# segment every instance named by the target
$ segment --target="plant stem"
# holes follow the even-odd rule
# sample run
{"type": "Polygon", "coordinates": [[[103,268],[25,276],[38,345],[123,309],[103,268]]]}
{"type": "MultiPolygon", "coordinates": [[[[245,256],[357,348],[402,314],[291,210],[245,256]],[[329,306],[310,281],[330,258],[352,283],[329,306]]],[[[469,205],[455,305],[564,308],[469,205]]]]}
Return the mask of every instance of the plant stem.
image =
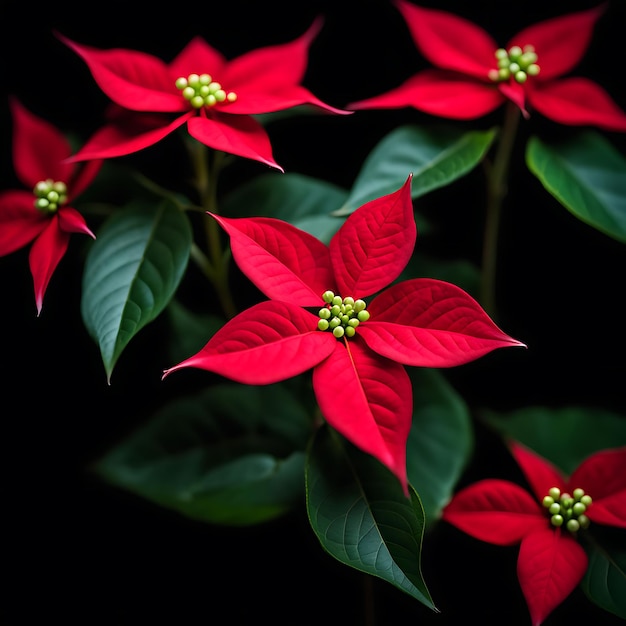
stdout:
{"type": "Polygon", "coordinates": [[[520,115],[520,109],[514,103],[508,102],[505,109],[505,116],[503,125],[500,130],[497,148],[493,163],[487,170],[487,199],[485,225],[483,239],[481,287],[481,301],[483,308],[494,318],[496,314],[496,285],[498,241],[502,204],[508,190],[507,181],[512,151],[517,131],[520,115]]]}
{"type": "MultiPolygon", "coordinates": [[[[212,282],[225,315],[230,319],[238,313],[228,285],[228,260],[229,256],[222,248],[219,228],[217,222],[212,217],[205,215],[203,221],[207,244],[212,270],[203,272],[212,282]]],[[[216,189],[223,156],[219,151],[211,151],[202,143],[195,141],[191,144],[190,152],[195,174],[195,183],[203,209],[214,214],[219,214],[216,189]],[[208,161],[211,153],[213,162],[208,161]]]]}

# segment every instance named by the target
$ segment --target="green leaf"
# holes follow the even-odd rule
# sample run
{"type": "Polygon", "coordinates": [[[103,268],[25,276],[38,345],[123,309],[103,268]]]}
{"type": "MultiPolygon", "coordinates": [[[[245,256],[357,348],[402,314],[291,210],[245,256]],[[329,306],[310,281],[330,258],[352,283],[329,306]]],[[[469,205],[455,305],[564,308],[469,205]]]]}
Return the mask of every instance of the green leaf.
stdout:
{"type": "Polygon", "coordinates": [[[589,558],[588,567],[580,586],[590,600],[605,610],[614,614],[626,620],[626,548],[626,539],[624,531],[617,530],[611,534],[606,533],[597,540],[583,544],[589,558]]]}
{"type": "Polygon", "coordinates": [[[433,190],[447,185],[471,171],[485,156],[495,137],[495,130],[466,132],[450,126],[433,126],[423,127],[408,125],[395,129],[380,141],[368,155],[343,206],[332,214],[340,216],[348,215],[367,202],[397,190],[406,180],[409,174],[413,172],[412,193],[413,200],[433,190]]]}
{"type": "Polygon", "coordinates": [[[194,519],[223,525],[242,526],[259,523],[281,516],[302,501],[304,482],[304,452],[311,429],[311,421],[295,395],[279,384],[260,387],[246,386],[230,383],[212,386],[198,395],[173,402],[158,412],[148,423],[102,458],[95,467],[95,471],[110,483],[194,519]]]}
{"type": "Polygon", "coordinates": [[[546,190],[577,218],[607,235],[621,242],[626,242],[626,160],[604,137],[593,131],[584,131],[564,142],[549,144],[536,137],[531,137],[527,144],[526,161],[530,170],[540,181],[546,190]]]}
{"type": "Polygon", "coordinates": [[[413,383],[414,403],[413,419],[407,446],[407,472],[410,483],[418,493],[422,502],[429,527],[441,517],[441,511],[451,497],[455,487],[473,452],[474,440],[470,412],[465,403],[439,371],[421,368],[409,368],[409,374],[413,383]]]}
{"type": "Polygon", "coordinates": [[[437,612],[421,573],[421,554],[424,529],[424,513],[419,497],[411,487],[409,499],[404,494],[396,477],[376,459],[359,451],[328,428],[320,428],[316,434],[307,454],[306,471],[307,512],[311,526],[325,551],[342,563],[359,571],[381,578],[437,612]]]}
{"type": "Polygon", "coordinates": [[[192,231],[186,216],[168,200],[157,206],[130,205],[116,213],[104,223],[88,253],[84,269],[81,311],[86,328],[99,345],[109,384],[113,369],[123,350],[138,332],[161,313],[177,289],[186,269],[192,244],[192,231]]]}
{"type": "Polygon", "coordinates": [[[343,223],[343,219],[331,216],[331,212],[342,204],[347,196],[347,191],[333,184],[300,174],[284,174],[273,172],[256,177],[246,184],[238,186],[236,190],[225,196],[221,206],[223,214],[240,217],[263,216],[281,219],[311,234],[326,244],[343,223]]]}
{"type": "Polygon", "coordinates": [[[539,406],[522,408],[508,413],[499,413],[483,409],[478,416],[499,433],[523,443],[554,463],[567,475],[571,474],[584,458],[599,450],[626,445],[626,420],[623,415],[597,408],[576,406],[553,409],[539,406]]]}

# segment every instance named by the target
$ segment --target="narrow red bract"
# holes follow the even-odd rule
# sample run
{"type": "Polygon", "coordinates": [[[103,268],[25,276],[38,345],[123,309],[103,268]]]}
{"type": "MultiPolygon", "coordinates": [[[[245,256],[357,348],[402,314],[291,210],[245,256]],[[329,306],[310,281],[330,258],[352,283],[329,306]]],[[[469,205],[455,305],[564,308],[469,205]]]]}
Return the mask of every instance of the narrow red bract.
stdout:
{"type": "Polygon", "coordinates": [[[309,47],[323,24],[320,16],[304,34],[292,42],[258,49],[229,60],[199,36],[192,39],[169,64],[147,53],[126,49],[101,50],[77,43],[62,35],[56,35],[86,62],[95,81],[115,105],[110,108],[108,123],[96,132],[70,160],[108,158],[130,154],[153,145],[186,123],[190,135],[200,142],[214,149],[261,162],[283,171],[274,160],[268,134],[253,115],[279,111],[302,105],[308,105],[328,113],[339,114],[353,113],[326,105],[300,84],[306,71],[309,47]],[[189,82],[187,89],[195,87],[198,100],[186,99],[184,88],[176,83],[182,79],[189,82]]]}
{"type": "Polygon", "coordinates": [[[16,189],[0,191],[0,256],[5,256],[31,243],[29,263],[33,279],[37,316],[41,313],[44,295],[53,273],[66,252],[71,233],[83,233],[95,238],[82,216],[70,203],[83,192],[96,176],[102,164],[101,159],[82,165],[66,163],[65,159],[71,154],[71,146],[62,133],[46,121],[32,114],[15,98],[10,98],[10,107],[13,119],[13,160],[16,176],[28,190],[16,189]],[[33,190],[39,184],[50,180],[50,185],[62,183],[65,187],[65,198],[48,211],[37,209],[35,205],[36,196],[33,190]]]}
{"type": "Polygon", "coordinates": [[[594,26],[607,8],[606,2],[594,8],[549,19],[526,28],[511,38],[502,50],[509,52],[515,47],[537,56],[532,69],[526,70],[531,61],[523,58],[519,81],[515,70],[495,80],[491,73],[498,70],[496,51],[500,47],[487,32],[466,19],[438,9],[423,8],[405,0],[395,0],[395,4],[405,21],[416,47],[436,67],[418,72],[399,86],[383,94],[349,104],[348,109],[384,109],[409,107],[444,118],[467,120],[487,115],[508,101],[515,103],[527,118],[533,110],[549,119],[564,125],[588,125],[611,131],[626,132],[626,115],[600,85],[585,77],[563,77],[580,62],[590,43],[594,26]]]}
{"type": "Polygon", "coordinates": [[[553,464],[518,442],[511,442],[510,448],[530,487],[530,492],[509,481],[494,479],[483,479],[460,490],[443,510],[442,518],[464,532],[480,540],[499,545],[520,544],[517,568],[518,578],[530,612],[533,626],[541,624],[555,608],[563,602],[581,581],[587,569],[588,559],[575,534],[563,526],[552,526],[551,515],[543,502],[552,488],[558,488],[562,494],[573,494],[579,488],[593,500],[583,513],[592,522],[626,529],[626,447],[604,450],[592,454],[582,462],[568,479],[553,464]]]}
{"type": "Polygon", "coordinates": [[[320,410],[329,424],[364,452],[371,454],[395,474],[408,495],[406,471],[406,445],[413,412],[411,383],[404,366],[447,367],[466,363],[499,347],[524,346],[500,330],[471,296],[452,284],[430,279],[416,279],[389,286],[400,275],[412,255],[417,235],[411,196],[411,174],[402,187],[390,194],[368,202],[350,215],[327,246],[311,235],[275,218],[228,218],[212,215],[229,235],[233,257],[244,274],[269,298],[237,315],[218,331],[198,353],[164,372],[164,377],[180,368],[193,367],[214,372],[242,383],[257,385],[281,381],[313,369],[313,385],[320,410]],[[378,293],[368,307],[364,299],[378,293]]]}

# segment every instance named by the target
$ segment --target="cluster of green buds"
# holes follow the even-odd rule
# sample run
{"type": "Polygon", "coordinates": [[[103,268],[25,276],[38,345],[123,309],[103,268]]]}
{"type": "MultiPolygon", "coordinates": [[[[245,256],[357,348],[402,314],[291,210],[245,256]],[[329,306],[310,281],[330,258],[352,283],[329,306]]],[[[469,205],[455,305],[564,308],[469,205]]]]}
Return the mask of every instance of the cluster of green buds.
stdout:
{"type": "Polygon", "coordinates": [[[205,106],[212,107],[218,103],[227,102],[233,102],[238,98],[235,92],[226,92],[219,82],[213,81],[211,75],[204,73],[202,74],[190,74],[187,78],[183,77],[178,78],[175,84],[178,89],[182,91],[182,95],[194,108],[199,109],[205,106]]]}
{"type": "Polygon", "coordinates": [[[552,525],[559,527],[564,525],[569,531],[574,533],[581,528],[586,529],[589,525],[590,521],[585,513],[592,502],[592,498],[579,488],[575,489],[571,495],[567,493],[562,493],[558,487],[552,487],[544,498],[542,503],[551,515],[550,519],[552,525]]]}
{"type": "Polygon", "coordinates": [[[62,205],[67,201],[67,187],[64,182],[54,181],[51,178],[46,180],[38,182],[35,186],[33,190],[35,197],[34,206],[43,213],[53,213],[62,205]]]}
{"type": "Polygon", "coordinates": [[[336,338],[347,337],[353,337],[359,324],[368,320],[371,315],[366,310],[366,303],[360,299],[355,300],[351,297],[342,298],[330,290],[323,293],[323,300],[329,305],[320,309],[318,314],[320,318],[318,325],[318,330],[331,330],[333,334],[336,338]]]}
{"type": "Polygon", "coordinates": [[[512,78],[518,83],[523,83],[527,81],[528,76],[535,76],[539,74],[540,68],[536,63],[538,58],[532,45],[526,45],[523,49],[518,46],[513,46],[508,50],[501,48],[496,50],[495,55],[497,62],[497,69],[490,70],[489,77],[492,81],[497,82],[505,81],[512,78]]]}

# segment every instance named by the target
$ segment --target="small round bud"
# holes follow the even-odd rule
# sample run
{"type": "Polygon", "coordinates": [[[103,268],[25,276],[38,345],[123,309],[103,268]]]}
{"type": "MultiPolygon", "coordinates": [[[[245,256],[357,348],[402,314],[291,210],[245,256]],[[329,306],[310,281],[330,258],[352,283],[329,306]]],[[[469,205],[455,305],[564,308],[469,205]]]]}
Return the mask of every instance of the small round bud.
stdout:
{"type": "Polygon", "coordinates": [[[355,300],[351,297],[347,297],[343,299],[343,303],[344,305],[348,305],[352,308],[354,306],[355,302],[355,300]]]}
{"type": "Polygon", "coordinates": [[[572,511],[574,515],[578,516],[586,512],[586,507],[583,503],[579,502],[576,502],[572,508],[572,511]]]}
{"type": "Polygon", "coordinates": [[[358,318],[351,318],[348,322],[348,326],[355,328],[360,324],[360,320],[359,322],[358,318]]]}
{"type": "Polygon", "coordinates": [[[364,322],[368,320],[370,317],[370,313],[365,310],[363,310],[358,312],[357,318],[360,322],[364,322]]]}
{"type": "Polygon", "coordinates": [[[589,527],[590,523],[590,520],[586,515],[582,514],[584,515],[579,515],[578,518],[577,518],[581,528],[585,529],[589,527]]]}
{"type": "Polygon", "coordinates": [[[534,63],[533,63],[528,66],[526,70],[527,74],[531,76],[535,76],[539,74],[540,72],[540,66],[534,63]]]}
{"type": "Polygon", "coordinates": [[[361,299],[359,299],[354,302],[353,306],[354,310],[358,313],[366,308],[366,302],[361,299]]]}
{"type": "Polygon", "coordinates": [[[329,328],[329,322],[325,319],[320,319],[317,325],[319,330],[325,331],[326,330],[329,328]]]}
{"type": "Polygon", "coordinates": [[[186,78],[182,77],[180,77],[175,81],[175,86],[180,90],[182,90],[188,86],[188,82],[186,78]]]}
{"type": "Polygon", "coordinates": [[[319,310],[318,314],[321,319],[327,320],[331,317],[331,313],[329,309],[327,308],[323,308],[319,310]]]}
{"type": "Polygon", "coordinates": [[[335,305],[340,306],[343,302],[341,297],[337,295],[335,296],[334,296],[332,300],[332,304],[335,305]]]}
{"type": "Polygon", "coordinates": [[[587,508],[588,507],[592,504],[592,497],[586,494],[581,497],[580,502],[584,504],[587,508]]]}
{"type": "Polygon", "coordinates": [[[333,334],[336,338],[340,338],[344,336],[345,331],[343,327],[342,326],[338,326],[333,329],[333,334]]]}
{"type": "Polygon", "coordinates": [[[543,498],[542,505],[546,508],[550,508],[554,503],[554,499],[550,496],[548,495],[543,498]]]}
{"type": "Polygon", "coordinates": [[[512,46],[509,50],[508,52],[509,56],[512,60],[516,60],[521,56],[523,52],[521,48],[518,46],[512,46]]]}
{"type": "Polygon", "coordinates": [[[333,316],[339,316],[341,313],[341,307],[338,305],[336,304],[332,306],[330,310],[333,316]]]}
{"type": "Polygon", "coordinates": [[[515,74],[520,71],[521,68],[519,64],[517,63],[511,63],[509,66],[509,72],[510,70],[511,74],[515,74]]]}
{"type": "Polygon", "coordinates": [[[561,493],[559,488],[555,487],[554,487],[549,490],[549,494],[554,500],[558,500],[560,497],[561,493]]]}
{"type": "Polygon", "coordinates": [[[584,494],[584,490],[580,488],[575,488],[577,489],[574,489],[572,494],[574,498],[576,501],[580,501],[580,500],[584,494]]]}
{"type": "Polygon", "coordinates": [[[567,530],[571,532],[575,532],[579,530],[580,526],[579,522],[575,519],[569,519],[566,525],[567,530]]]}
{"type": "Polygon", "coordinates": [[[528,77],[526,73],[526,72],[520,70],[515,73],[514,76],[515,81],[519,84],[521,84],[525,83],[528,77]]]}
{"type": "Polygon", "coordinates": [[[333,292],[329,290],[322,295],[323,300],[327,303],[331,303],[334,297],[334,292],[333,292]]]}
{"type": "Polygon", "coordinates": [[[354,327],[352,326],[346,326],[344,330],[345,330],[345,336],[349,337],[353,337],[355,335],[356,331],[354,327]]]}
{"type": "Polygon", "coordinates": [[[502,48],[498,48],[495,52],[495,57],[498,59],[506,58],[508,57],[508,53],[506,49],[502,48]]]}
{"type": "Polygon", "coordinates": [[[339,318],[335,316],[329,322],[329,326],[332,330],[333,329],[337,327],[340,326],[341,322],[339,318]]]}
{"type": "Polygon", "coordinates": [[[562,516],[560,515],[553,515],[551,518],[551,522],[553,526],[559,527],[563,524],[564,520],[562,516]]]}
{"type": "Polygon", "coordinates": [[[548,508],[549,512],[553,515],[555,515],[561,512],[561,505],[555,502],[548,508]]]}

